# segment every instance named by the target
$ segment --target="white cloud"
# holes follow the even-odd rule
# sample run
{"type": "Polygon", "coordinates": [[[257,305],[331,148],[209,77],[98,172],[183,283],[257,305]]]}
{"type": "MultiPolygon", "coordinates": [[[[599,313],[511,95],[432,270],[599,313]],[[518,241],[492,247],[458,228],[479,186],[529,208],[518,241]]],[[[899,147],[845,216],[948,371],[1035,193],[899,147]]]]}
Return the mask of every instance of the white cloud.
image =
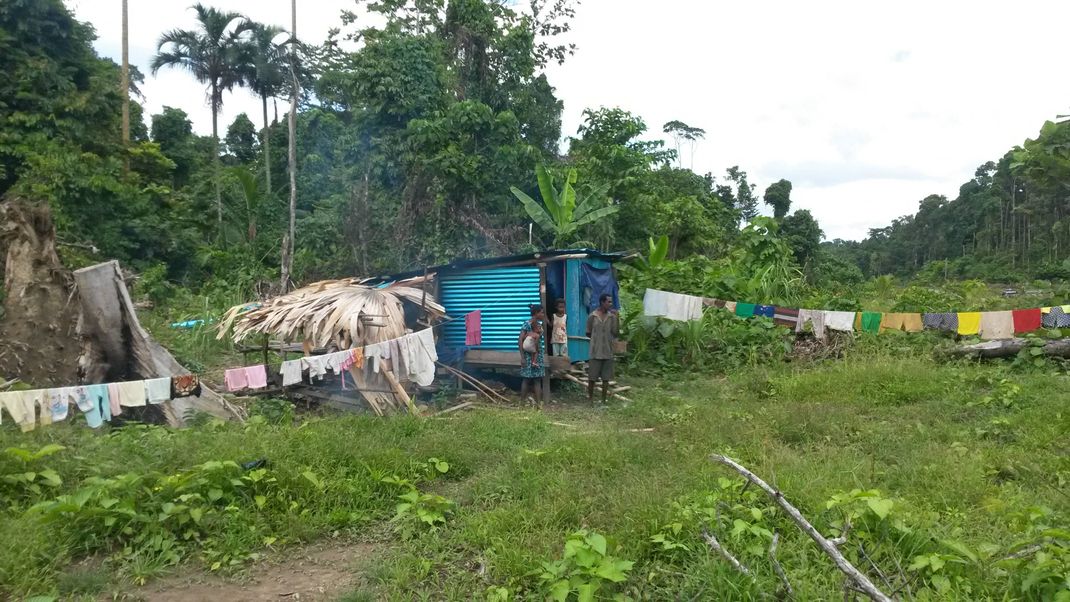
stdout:
{"type": "MultiPolygon", "coordinates": [[[[990,0],[904,1],[890,5],[841,0],[740,2],[587,0],[579,8],[571,37],[580,47],[576,55],[549,74],[565,104],[564,135],[574,135],[584,107],[620,106],[642,116],[656,137],[665,121],[678,119],[707,130],[707,139],[695,148],[694,169],[722,174],[732,164],[746,169],[760,189],[783,176],[793,180],[795,208],[811,209],[829,238],[862,238],[869,228],[884,226],[894,217],[913,212],[921,199],[932,192],[953,197],[979,164],[994,159],[1039,130],[1041,123],[1070,107],[1070,81],[1060,76],[1066,59],[1061,25],[1070,17],[1070,3],[1050,1],[1008,4],[990,0]]],[[[148,5],[131,1],[131,60],[145,71],[160,31],[193,25],[187,2],[171,0],[148,5]]],[[[145,83],[149,114],[167,103],[190,112],[198,132],[210,131],[210,117],[202,89],[183,73],[167,71],[145,83]]],[[[80,19],[92,21],[101,37],[96,46],[103,55],[119,57],[119,3],[114,0],[67,0],[80,19]]],[[[357,6],[350,0],[321,0],[299,3],[299,36],[318,41],[340,23],[339,12],[357,6]]],[[[209,4],[245,13],[256,20],[284,25],[289,22],[289,0],[223,0],[209,4]]],[[[226,97],[221,129],[243,110],[258,122],[259,102],[243,90],[226,97]]]]}

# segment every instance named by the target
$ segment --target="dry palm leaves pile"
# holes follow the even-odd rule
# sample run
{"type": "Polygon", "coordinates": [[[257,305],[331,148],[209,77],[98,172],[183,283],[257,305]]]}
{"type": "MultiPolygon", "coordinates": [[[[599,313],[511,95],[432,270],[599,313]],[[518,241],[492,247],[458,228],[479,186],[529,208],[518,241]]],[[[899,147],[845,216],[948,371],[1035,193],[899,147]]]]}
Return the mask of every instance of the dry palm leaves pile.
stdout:
{"type": "Polygon", "coordinates": [[[445,318],[445,308],[421,290],[402,286],[375,288],[361,285],[359,279],[342,279],[317,282],[269,300],[262,304],[249,304],[232,307],[223,317],[217,338],[223,338],[233,327],[233,340],[237,342],[257,333],[263,333],[287,342],[306,341],[317,347],[364,345],[404,336],[406,328],[402,301],[419,306],[423,305],[433,318],[445,318]]]}

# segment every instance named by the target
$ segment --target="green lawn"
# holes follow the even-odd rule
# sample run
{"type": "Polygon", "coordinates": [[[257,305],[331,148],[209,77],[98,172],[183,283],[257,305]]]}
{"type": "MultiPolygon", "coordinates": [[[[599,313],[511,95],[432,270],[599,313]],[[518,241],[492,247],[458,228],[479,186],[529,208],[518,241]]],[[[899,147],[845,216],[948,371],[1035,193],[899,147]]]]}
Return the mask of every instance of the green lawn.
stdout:
{"type": "Polygon", "coordinates": [[[813,543],[734,473],[706,459],[713,452],[730,455],[777,487],[830,537],[850,514],[853,526],[842,550],[888,592],[918,599],[1066,599],[1070,566],[1066,527],[1070,524],[1070,387],[1065,376],[1011,374],[998,366],[938,365],[929,360],[869,355],[817,365],[756,368],[724,379],[672,377],[632,381],[633,403],[593,409],[574,404],[545,410],[481,409],[430,419],[343,416],[308,420],[298,426],[213,424],[177,432],[144,427],[94,434],[83,426],[60,425],[24,435],[4,425],[0,445],[34,450],[53,442],[67,448],[25,465],[9,453],[0,462],[5,509],[0,518],[0,590],[13,596],[78,592],[78,581],[65,574],[71,562],[88,555],[105,556],[112,581],[82,588],[121,592],[125,583],[155,578],[175,562],[200,564],[230,573],[256,562],[256,554],[333,534],[377,542],[383,552],[372,561],[372,590],[355,592],[346,599],[542,599],[552,590],[594,588],[599,599],[621,594],[636,599],[756,599],[781,587],[766,554],[772,531],[780,533],[778,557],[799,599],[843,599],[843,577],[813,543]],[[717,537],[753,571],[754,579],[735,572],[701,540],[702,526],[713,522],[717,537]],[[8,477],[53,469],[63,484],[36,492],[23,480],[8,477]],[[1021,542],[1050,541],[1043,551],[1020,560],[999,561],[1021,542]],[[78,490],[82,494],[25,514],[30,505],[78,490]],[[212,461],[245,462],[264,457],[269,465],[251,470],[212,461]],[[561,563],[567,538],[583,528],[589,534],[569,544],[574,554],[561,563]],[[888,587],[860,554],[860,546],[893,584],[888,587]],[[400,501],[412,504],[394,518],[400,501]]]}

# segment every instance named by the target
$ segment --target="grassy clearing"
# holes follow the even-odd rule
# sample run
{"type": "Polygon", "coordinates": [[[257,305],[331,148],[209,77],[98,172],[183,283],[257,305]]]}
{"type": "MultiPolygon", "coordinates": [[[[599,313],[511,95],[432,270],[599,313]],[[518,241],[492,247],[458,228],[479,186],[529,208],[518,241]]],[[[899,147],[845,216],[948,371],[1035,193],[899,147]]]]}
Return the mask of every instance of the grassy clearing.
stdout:
{"type": "MultiPolygon", "coordinates": [[[[900,359],[876,353],[818,366],[753,369],[726,379],[664,379],[635,382],[635,403],[603,409],[568,407],[539,412],[483,409],[442,419],[339,417],[309,420],[299,426],[216,425],[172,433],[159,428],[132,428],[102,436],[65,425],[25,435],[3,428],[0,445],[36,449],[53,442],[68,448],[36,461],[56,472],[64,484],[37,494],[2,484],[8,507],[0,518],[0,585],[11,595],[94,587],[106,591],[158,575],[174,562],[198,562],[232,572],[256,560],[256,553],[335,533],[387,543],[373,570],[374,590],[353,592],[351,599],[538,599],[553,591],[596,589],[596,598],[620,594],[643,599],[751,599],[780,587],[765,555],[772,530],[781,533],[780,558],[801,600],[842,596],[842,579],[820,552],[754,491],[742,491],[740,479],[705,459],[710,452],[728,453],[783,490],[826,533],[835,533],[846,515],[853,518],[848,555],[858,559],[858,544],[889,574],[900,564],[916,599],[1052,599],[1070,566],[1062,544],[1050,544],[1045,558],[996,562],[1019,542],[1039,540],[1047,528],[1068,525],[1070,460],[1067,378],[1008,374],[996,366],[933,365],[928,359],[900,359]],[[147,516],[135,525],[174,543],[163,552],[78,510],[50,524],[24,510],[34,503],[122,473],[140,475],[142,483],[111,494],[147,516]],[[274,482],[222,487],[206,462],[269,459],[263,475],[274,482]],[[721,519],[720,539],[755,571],[755,581],[734,573],[698,537],[703,523],[721,519]],[[109,583],[88,583],[67,569],[72,560],[91,554],[108,556],[109,583]],[[195,495],[185,505],[202,509],[199,526],[176,510],[160,520],[167,496],[195,495]],[[397,502],[408,504],[395,519],[397,502]]],[[[14,473],[16,461],[7,456],[0,465],[0,474],[14,473]]],[[[236,469],[224,478],[246,479],[255,471],[236,469]]]]}

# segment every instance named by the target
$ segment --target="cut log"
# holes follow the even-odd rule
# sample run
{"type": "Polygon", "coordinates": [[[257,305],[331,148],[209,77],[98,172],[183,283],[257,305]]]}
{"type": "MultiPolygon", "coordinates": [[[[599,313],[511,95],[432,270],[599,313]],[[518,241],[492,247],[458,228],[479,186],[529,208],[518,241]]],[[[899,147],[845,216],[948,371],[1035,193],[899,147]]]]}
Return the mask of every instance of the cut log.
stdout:
{"type": "MultiPolygon", "coordinates": [[[[1013,357],[1023,350],[1032,346],[1030,340],[1022,338],[988,341],[976,344],[964,345],[951,349],[946,353],[953,357],[961,357],[985,359],[1013,357]]],[[[1035,348],[1042,350],[1043,355],[1055,357],[1070,358],[1070,339],[1049,340],[1041,346],[1035,348]]]]}
{"type": "MultiPolygon", "coordinates": [[[[87,382],[103,382],[154,378],[190,374],[171,354],[154,340],[140,324],[117,262],[111,261],[75,271],[74,278],[79,292],[82,314],[79,333],[83,337],[100,343],[100,356],[80,358],[87,382]]],[[[183,426],[185,417],[190,411],[205,412],[224,419],[242,418],[244,413],[202,382],[200,397],[179,398],[160,406],[169,425],[176,427],[183,426]]]]}

